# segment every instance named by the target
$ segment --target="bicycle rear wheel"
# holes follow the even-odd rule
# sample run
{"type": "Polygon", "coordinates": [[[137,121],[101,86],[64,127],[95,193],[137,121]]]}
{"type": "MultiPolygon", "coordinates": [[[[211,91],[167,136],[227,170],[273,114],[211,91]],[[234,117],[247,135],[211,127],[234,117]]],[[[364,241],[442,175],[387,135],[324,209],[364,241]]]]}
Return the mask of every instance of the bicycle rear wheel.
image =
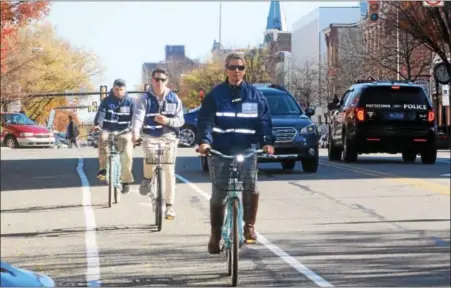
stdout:
{"type": "MultiPolygon", "coordinates": [[[[114,170],[113,168],[114,174],[114,183],[120,185],[120,180],[119,182],[120,177],[119,174],[121,170],[120,167],[120,162],[119,155],[115,155],[114,161],[114,170]]],[[[120,200],[120,196],[121,194],[118,187],[117,188],[115,184],[114,191],[114,198],[115,204],[118,204],[120,200]]]]}
{"type": "Polygon", "coordinates": [[[158,168],[155,172],[156,179],[155,183],[157,187],[156,188],[156,198],[155,217],[155,221],[157,228],[158,232],[162,230],[163,215],[163,202],[162,183],[163,179],[162,171],[158,168]]]}
{"type": "Polygon", "coordinates": [[[236,287],[238,282],[238,261],[239,239],[239,230],[238,215],[239,199],[232,199],[232,230],[233,236],[232,234],[233,240],[232,238],[231,248],[229,252],[230,256],[229,265],[231,267],[232,287],[236,287]]]}
{"type": "Polygon", "coordinates": [[[108,207],[110,208],[112,207],[113,189],[115,189],[114,186],[113,176],[114,174],[114,168],[112,164],[113,157],[109,155],[108,160],[108,207]]]}

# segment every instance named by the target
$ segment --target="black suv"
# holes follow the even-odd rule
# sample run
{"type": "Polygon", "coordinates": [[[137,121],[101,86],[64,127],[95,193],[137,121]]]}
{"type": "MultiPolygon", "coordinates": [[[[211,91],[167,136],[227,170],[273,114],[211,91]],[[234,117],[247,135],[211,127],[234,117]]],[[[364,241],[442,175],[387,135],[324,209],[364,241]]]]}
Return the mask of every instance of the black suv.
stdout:
{"type": "Polygon", "coordinates": [[[357,160],[358,154],[381,153],[388,153],[392,154],[401,153],[405,162],[415,162],[417,154],[421,155],[422,164],[435,164],[437,155],[437,128],[433,108],[422,86],[416,85],[411,82],[393,81],[377,81],[371,82],[359,81],[359,83],[352,85],[345,93],[338,104],[329,103],[328,108],[332,114],[329,129],[328,156],[330,161],[338,161],[342,159],[349,162],[357,160]]]}

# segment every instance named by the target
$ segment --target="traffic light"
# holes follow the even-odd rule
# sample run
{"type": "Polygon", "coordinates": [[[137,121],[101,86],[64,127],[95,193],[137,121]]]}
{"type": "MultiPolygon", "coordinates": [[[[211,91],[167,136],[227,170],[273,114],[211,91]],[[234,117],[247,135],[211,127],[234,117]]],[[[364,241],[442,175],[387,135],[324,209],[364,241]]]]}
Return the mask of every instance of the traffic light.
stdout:
{"type": "Polygon", "coordinates": [[[368,13],[369,17],[369,20],[374,22],[379,20],[380,6],[380,1],[368,1],[369,6],[368,4],[369,9],[368,13]]]}
{"type": "Polygon", "coordinates": [[[107,95],[107,86],[105,85],[101,85],[100,88],[100,100],[103,100],[107,95]]]}

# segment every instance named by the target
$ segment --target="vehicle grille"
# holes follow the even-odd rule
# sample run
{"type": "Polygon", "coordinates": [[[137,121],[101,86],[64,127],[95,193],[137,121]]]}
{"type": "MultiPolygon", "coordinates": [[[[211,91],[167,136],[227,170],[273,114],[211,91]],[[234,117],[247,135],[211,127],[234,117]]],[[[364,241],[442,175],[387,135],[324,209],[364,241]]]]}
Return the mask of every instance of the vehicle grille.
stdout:
{"type": "Polygon", "coordinates": [[[291,127],[277,127],[273,128],[273,133],[275,137],[275,142],[278,143],[282,143],[291,142],[293,141],[295,137],[297,132],[296,129],[295,129],[291,127]]]}
{"type": "Polygon", "coordinates": [[[47,134],[35,134],[34,137],[37,138],[49,138],[49,135],[47,134]]]}

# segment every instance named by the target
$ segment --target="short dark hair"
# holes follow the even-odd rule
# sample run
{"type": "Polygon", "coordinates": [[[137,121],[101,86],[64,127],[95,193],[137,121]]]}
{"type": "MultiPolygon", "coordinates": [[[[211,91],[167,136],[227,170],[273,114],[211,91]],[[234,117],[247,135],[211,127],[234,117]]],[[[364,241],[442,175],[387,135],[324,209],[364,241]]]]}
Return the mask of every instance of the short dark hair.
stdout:
{"type": "Polygon", "coordinates": [[[125,80],[121,79],[116,79],[113,84],[113,86],[123,87],[126,86],[125,80]]]}
{"type": "Polygon", "coordinates": [[[153,70],[152,73],[152,79],[155,75],[156,74],[163,74],[167,76],[168,75],[167,71],[161,68],[157,68],[153,70]]]}

